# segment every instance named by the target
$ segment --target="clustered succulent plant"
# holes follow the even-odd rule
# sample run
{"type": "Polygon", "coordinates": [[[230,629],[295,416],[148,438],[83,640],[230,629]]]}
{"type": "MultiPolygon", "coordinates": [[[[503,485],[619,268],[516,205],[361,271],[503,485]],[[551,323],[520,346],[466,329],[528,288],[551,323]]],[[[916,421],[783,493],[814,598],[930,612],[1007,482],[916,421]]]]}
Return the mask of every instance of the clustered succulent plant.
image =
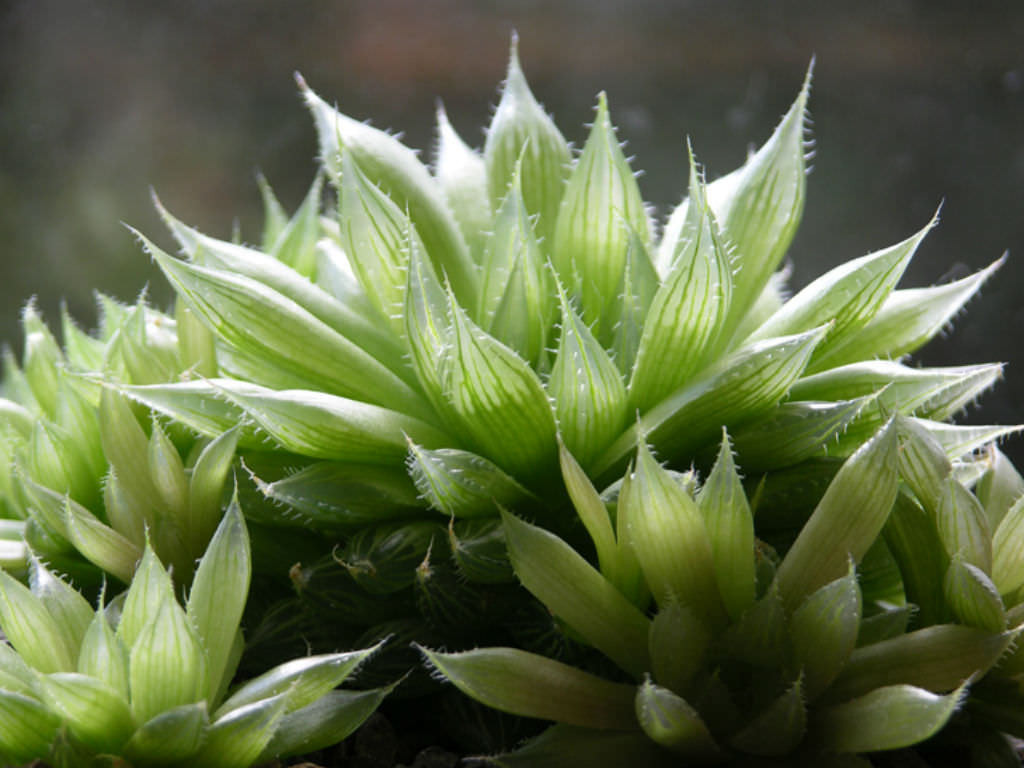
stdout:
{"type": "Polygon", "coordinates": [[[395,137],[339,113],[298,79],[319,135],[322,167],[300,208],[290,216],[261,179],[266,218],[259,247],[204,236],[156,203],[184,255],[179,260],[137,234],[178,294],[172,313],[102,298],[100,329],[91,336],[63,317],[63,348],[29,304],[22,364],[6,355],[0,416],[2,522],[0,624],[11,645],[0,653],[0,751],[12,762],[43,758],[69,765],[117,758],[130,765],[244,765],[314,749],[344,739],[389,696],[463,696],[516,716],[555,722],[523,745],[484,739],[497,765],[756,764],[868,765],[873,753],[944,742],[996,766],[1017,764],[1008,735],[1024,737],[1024,654],[1014,649],[1024,617],[1024,481],[994,443],[1016,428],[948,423],[1000,377],[999,364],[919,369],[904,358],[941,331],[998,266],[931,288],[895,288],[932,221],[905,241],[838,266],[789,297],[780,268],[804,208],[808,80],[770,138],[737,170],[708,184],[691,148],[687,196],[658,231],[615,133],[603,93],[583,149],[575,154],[527,86],[513,43],[508,75],[481,154],[465,144],[439,110],[437,159],[431,171],[395,137]],[[334,690],[359,665],[355,690],[334,690]]]}

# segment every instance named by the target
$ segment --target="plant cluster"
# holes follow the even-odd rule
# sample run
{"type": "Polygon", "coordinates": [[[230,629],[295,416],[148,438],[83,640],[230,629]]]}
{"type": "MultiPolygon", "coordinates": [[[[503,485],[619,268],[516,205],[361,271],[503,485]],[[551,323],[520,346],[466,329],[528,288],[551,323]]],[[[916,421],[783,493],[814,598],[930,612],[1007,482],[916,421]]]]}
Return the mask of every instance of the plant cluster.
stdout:
{"type": "Polygon", "coordinates": [[[11,646],[0,646],[0,752],[11,763],[43,758],[62,764],[239,765],[297,754],[343,740],[389,696],[467,697],[512,715],[556,723],[541,734],[532,719],[517,726],[535,737],[519,746],[494,734],[477,740],[498,765],[757,764],[869,765],[875,753],[943,742],[995,766],[1018,764],[1007,734],[1024,738],[1024,654],[1015,645],[1024,616],[1024,480],[994,445],[1015,427],[954,425],[948,421],[1000,378],[1000,365],[915,368],[905,358],[944,328],[998,266],[929,289],[895,287],[934,220],[902,242],[836,267],[789,297],[781,265],[804,208],[808,80],[772,135],[739,169],[708,184],[690,148],[688,193],[659,231],[613,128],[604,93],[583,148],[576,154],[530,91],[513,48],[507,79],[481,153],[466,145],[439,110],[437,163],[430,170],[397,138],[339,113],[298,79],[319,135],[322,168],[297,212],[288,214],[262,179],[265,223],[258,248],[201,234],[156,204],[182,251],[179,259],[138,235],[177,293],[173,313],[101,298],[101,328],[89,335],[64,316],[62,347],[29,305],[22,362],[6,354],[0,414],[1,626],[11,646]],[[353,689],[335,690],[359,666],[353,689]]]}

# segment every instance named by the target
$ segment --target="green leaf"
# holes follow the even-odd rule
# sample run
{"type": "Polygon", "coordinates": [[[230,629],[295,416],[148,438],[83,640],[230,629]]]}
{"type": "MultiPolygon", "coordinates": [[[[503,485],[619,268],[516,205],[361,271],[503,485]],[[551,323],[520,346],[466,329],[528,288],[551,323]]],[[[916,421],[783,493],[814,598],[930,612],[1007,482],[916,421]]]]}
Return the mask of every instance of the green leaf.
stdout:
{"type": "Polygon", "coordinates": [[[622,377],[611,358],[570,305],[559,284],[562,317],[560,340],[547,387],[552,397],[561,438],[577,460],[584,466],[590,466],[599,453],[626,425],[628,414],[626,391],[622,377]]]}
{"type": "Polygon", "coordinates": [[[597,473],[602,474],[619,465],[635,447],[638,435],[643,435],[667,457],[690,456],[694,450],[714,439],[723,425],[730,428],[768,412],[781,400],[802,372],[814,348],[827,329],[821,328],[807,333],[758,343],[740,350],[708,369],[694,381],[642,415],[635,429],[628,430],[611,445],[596,463],[597,473]]]}
{"type": "Polygon", "coordinates": [[[174,764],[178,761],[187,761],[197,753],[205,740],[209,719],[206,702],[202,701],[177,707],[161,713],[139,726],[123,749],[123,753],[129,760],[142,765],[174,764]]]}
{"type": "Polygon", "coordinates": [[[188,483],[188,521],[183,525],[193,555],[200,555],[221,519],[221,501],[225,483],[230,473],[239,437],[239,428],[231,428],[211,441],[203,448],[195,462],[188,483]]]}
{"type": "Polygon", "coordinates": [[[952,463],[946,453],[938,442],[920,422],[897,415],[894,420],[899,438],[899,451],[898,455],[900,474],[924,508],[934,515],[938,507],[944,492],[944,486],[953,469],[952,463]]]}
{"type": "Polygon", "coordinates": [[[992,539],[993,558],[992,579],[1002,595],[1009,595],[1024,585],[1024,559],[1020,555],[1024,545],[1024,496],[1021,496],[1003,517],[992,539]]]}
{"type": "MultiPolygon", "coordinates": [[[[595,118],[583,149],[568,179],[549,246],[554,265],[562,282],[579,298],[582,317],[589,326],[598,322],[619,299],[617,291],[622,279],[631,231],[640,233],[645,240],[650,228],[639,187],[615,134],[609,115],[606,95],[602,92],[598,97],[595,118]]],[[[546,227],[542,212],[540,227],[546,227]]],[[[529,180],[524,178],[524,190],[529,180]]]]}
{"type": "Polygon", "coordinates": [[[1013,642],[1016,632],[993,633],[977,628],[951,624],[941,624],[918,630],[856,649],[839,675],[825,694],[828,701],[840,701],[862,695],[884,686],[905,684],[940,692],[952,690],[974,675],[984,674],[1013,642]]]}
{"type": "Polygon", "coordinates": [[[392,689],[387,687],[361,691],[330,691],[303,708],[285,715],[272,738],[256,762],[262,763],[273,758],[281,758],[299,754],[307,754],[333,745],[345,739],[369,718],[392,689]]]}
{"type": "Polygon", "coordinates": [[[316,266],[316,256],[315,247],[320,235],[319,214],[323,180],[323,176],[318,173],[299,208],[276,237],[268,253],[300,274],[308,278],[314,277],[316,266]]]}
{"type": "Polygon", "coordinates": [[[172,598],[160,605],[153,620],[143,626],[131,648],[129,656],[129,682],[131,690],[131,710],[137,722],[144,722],[167,710],[204,699],[210,690],[207,654],[184,612],[172,598]]]}
{"type": "Polygon", "coordinates": [[[129,695],[128,656],[125,648],[116,635],[108,620],[105,612],[101,606],[96,611],[82,641],[77,662],[77,672],[103,683],[111,690],[116,692],[127,702],[129,695]]]}
{"type": "Polygon", "coordinates": [[[754,521],[747,498],[734,462],[728,436],[723,428],[722,441],[716,462],[697,498],[697,508],[703,518],[710,542],[718,590],[729,616],[735,621],[754,602],[756,589],[754,531],[754,521]]]}
{"type": "Polygon", "coordinates": [[[772,582],[766,593],[741,615],[739,619],[729,627],[721,637],[719,643],[721,650],[731,658],[759,667],[779,668],[786,664],[791,656],[787,617],[777,582],[772,582]]]}
{"type": "Polygon", "coordinates": [[[196,570],[186,608],[187,616],[201,641],[207,657],[208,680],[206,690],[216,693],[226,681],[225,677],[231,674],[228,664],[248,595],[252,568],[248,534],[239,504],[236,491],[226,512],[196,570]]]}
{"type": "Polygon", "coordinates": [[[635,702],[636,718],[646,735],[659,745],[670,750],[688,761],[713,762],[720,758],[720,750],[699,713],[684,699],[667,689],[646,680],[636,691],[635,702]]]}
{"type": "Polygon", "coordinates": [[[649,620],[616,588],[571,547],[553,534],[524,522],[509,514],[503,514],[508,552],[516,573],[522,584],[554,614],[592,645],[613,660],[623,669],[638,678],[650,669],[647,646],[649,620]]]}
{"type": "Polygon", "coordinates": [[[560,440],[559,445],[559,459],[563,481],[578,515],[595,546],[600,572],[610,581],[621,589],[624,563],[620,562],[620,545],[617,541],[608,509],[584,471],[566,446],[560,440]]]}
{"type": "Polygon", "coordinates": [[[484,233],[491,231],[493,224],[489,197],[486,166],[483,157],[467,145],[453,128],[443,107],[439,105],[437,111],[437,149],[434,175],[475,261],[479,262],[484,248],[484,233]]]}
{"type": "Polygon", "coordinates": [[[1005,261],[1003,257],[988,267],[966,278],[943,285],[925,288],[898,290],[890,294],[875,316],[866,326],[832,346],[827,357],[828,365],[834,367],[862,360],[881,358],[897,359],[915,351],[946,327],[967,302],[1005,261]]]}
{"type": "Polygon", "coordinates": [[[764,417],[737,429],[733,434],[735,449],[747,471],[767,471],[793,465],[826,453],[831,445],[863,411],[875,401],[877,395],[867,395],[863,397],[832,402],[812,401],[792,401],[783,403],[764,417]]]}
{"type": "Polygon", "coordinates": [[[398,338],[385,326],[381,324],[366,296],[361,293],[347,297],[346,301],[338,300],[271,256],[263,252],[207,236],[187,226],[173,217],[156,200],[156,205],[164,220],[191,260],[198,266],[248,277],[290,300],[341,335],[367,351],[400,376],[407,370],[403,358],[404,350],[398,338]]]}
{"type": "Polygon", "coordinates": [[[735,248],[733,266],[736,279],[727,328],[734,330],[780,263],[794,235],[802,215],[805,192],[805,154],[804,137],[811,73],[811,68],[796,100],[766,143],[737,170],[717,180],[708,187],[707,196],[727,239],[735,248]]]}
{"type": "Polygon", "coordinates": [[[256,356],[263,367],[283,373],[282,379],[317,388],[338,395],[355,397],[380,405],[396,407],[417,414],[424,408],[420,396],[396,374],[349,339],[334,330],[293,300],[262,283],[240,274],[193,265],[174,259],[144,240],[147,249],[185,302],[222,340],[245,356],[256,356]],[[295,345],[295,339],[304,339],[301,345],[295,345]]]}
{"type": "Polygon", "coordinates": [[[958,554],[952,558],[944,579],[944,590],[946,601],[959,621],[966,625],[980,628],[997,634],[1006,628],[1007,619],[1005,608],[995,585],[983,570],[965,561],[962,555],[958,554]]]}
{"type": "Polygon", "coordinates": [[[428,253],[438,270],[446,274],[459,298],[468,306],[472,306],[477,291],[477,275],[464,240],[437,184],[412,150],[390,135],[338,112],[308,88],[301,77],[296,77],[304,98],[314,118],[320,143],[321,159],[336,185],[341,170],[341,150],[349,152],[369,180],[389,196],[400,209],[407,209],[428,253]]]}
{"type": "Polygon", "coordinates": [[[132,716],[127,700],[123,693],[92,677],[76,673],[59,673],[40,676],[39,681],[43,699],[50,708],[61,717],[75,736],[90,748],[98,752],[117,753],[132,734],[134,727],[132,716]]]}
{"type": "Polygon", "coordinates": [[[945,612],[945,601],[942,586],[949,559],[938,533],[934,516],[925,511],[915,500],[905,493],[899,493],[883,532],[885,542],[898,563],[903,583],[906,600],[918,607],[917,622],[922,626],[938,623],[945,612]]]}
{"type": "Polygon", "coordinates": [[[602,327],[615,329],[609,350],[616,365],[623,376],[629,376],[633,368],[651,303],[660,285],[660,281],[645,243],[646,235],[631,231],[621,282],[617,291],[618,301],[610,305],[611,315],[602,321],[602,327]]]}
{"type": "Polygon", "coordinates": [[[470,452],[452,448],[426,449],[410,441],[407,462],[407,469],[421,497],[434,509],[452,518],[496,517],[499,506],[511,507],[536,498],[514,479],[489,460],[470,452]]]}
{"type": "Polygon", "coordinates": [[[365,402],[311,390],[290,390],[278,391],[246,385],[238,386],[226,380],[221,380],[215,385],[221,395],[235,404],[281,447],[291,452],[316,458],[388,463],[405,457],[407,437],[430,446],[450,444],[451,439],[431,425],[412,416],[365,402]]]}
{"type": "Polygon", "coordinates": [[[422,503],[416,494],[416,488],[405,471],[397,466],[380,466],[347,462],[316,462],[268,484],[252,474],[251,476],[258,489],[266,498],[288,505],[304,525],[319,531],[330,531],[375,523],[394,518],[407,518],[422,511],[422,503]]]}
{"type": "Polygon", "coordinates": [[[357,164],[351,153],[342,151],[342,172],[339,209],[340,243],[362,288],[382,317],[389,323],[396,334],[401,334],[405,327],[400,313],[404,302],[409,247],[405,238],[419,238],[405,215],[388,196],[369,181],[357,164]]]}
{"type": "Polygon", "coordinates": [[[87,600],[74,588],[43,566],[39,560],[33,557],[30,562],[29,581],[31,591],[54,619],[61,634],[65,638],[72,655],[76,658],[83,638],[93,618],[93,611],[87,600]]]}
{"type": "Polygon", "coordinates": [[[948,554],[951,558],[960,553],[966,562],[979,568],[987,574],[992,572],[992,540],[984,510],[979,500],[951,475],[943,485],[935,513],[938,532],[948,554]]]}
{"type": "Polygon", "coordinates": [[[855,699],[823,710],[816,717],[816,733],[823,748],[840,753],[857,753],[897,749],[914,745],[929,738],[941,729],[960,706],[965,696],[965,685],[946,695],[941,696],[911,685],[894,685],[880,688],[855,699]]]}
{"type": "Polygon", "coordinates": [[[803,740],[807,729],[808,715],[803,682],[803,678],[798,678],[789,688],[758,714],[731,738],[731,745],[745,753],[763,756],[781,756],[789,754],[797,748],[803,740]]]}
{"type": "Polygon", "coordinates": [[[158,421],[153,420],[148,447],[148,456],[149,474],[163,503],[172,514],[179,525],[185,522],[184,517],[187,512],[189,502],[188,481],[185,475],[184,465],[176,448],[164,432],[158,421]]]}
{"type": "Polygon", "coordinates": [[[58,367],[64,362],[64,357],[52,333],[41,318],[33,302],[28,303],[22,313],[22,323],[24,334],[24,351],[23,360],[24,376],[35,400],[50,419],[55,416],[58,385],[58,367]]]}
{"type": "Polygon", "coordinates": [[[106,525],[81,506],[68,499],[65,509],[65,517],[69,539],[84,557],[98,567],[125,583],[130,583],[137,564],[142,556],[142,552],[137,545],[114,529],[106,525]]]}
{"type": "Polygon", "coordinates": [[[831,683],[839,673],[856,646],[862,614],[861,592],[857,582],[856,572],[851,563],[847,575],[829,583],[809,595],[792,614],[789,625],[796,662],[803,670],[803,690],[808,700],[812,700],[831,683]]]}
{"type": "Polygon", "coordinates": [[[704,664],[705,656],[713,639],[711,630],[706,621],[685,605],[671,600],[657,612],[651,622],[648,639],[653,678],[660,686],[681,694],[687,693],[694,677],[704,664]]]}
{"type": "Polygon", "coordinates": [[[522,72],[517,53],[518,39],[513,35],[507,75],[500,100],[487,133],[483,154],[486,170],[491,208],[496,210],[505,197],[518,165],[521,161],[521,180],[527,211],[537,218],[537,232],[545,243],[551,243],[566,181],[570,174],[571,155],[568,145],[554,123],[534,97],[522,72]]]}
{"type": "Polygon", "coordinates": [[[7,639],[30,666],[42,673],[69,672],[76,668],[74,663],[77,653],[77,639],[63,631],[62,625],[47,609],[42,600],[4,571],[0,571],[0,626],[7,639]]]}
{"type": "Polygon", "coordinates": [[[673,251],[668,271],[652,301],[645,322],[629,387],[630,401],[637,408],[648,409],[690,381],[721,348],[719,337],[729,310],[734,280],[730,270],[729,257],[713,214],[706,201],[704,188],[691,151],[690,160],[690,204],[680,237],[673,251]]]}
{"type": "Polygon", "coordinates": [[[206,737],[199,752],[189,764],[198,768],[250,768],[276,733],[284,716],[288,699],[287,694],[280,694],[230,711],[219,717],[207,728],[206,737]]]}
{"type": "Polygon", "coordinates": [[[410,241],[410,251],[404,316],[411,360],[418,380],[437,412],[444,415],[449,413],[448,404],[443,391],[441,368],[441,360],[444,349],[451,344],[452,332],[448,298],[431,264],[414,242],[410,241]]]}
{"type": "Polygon", "coordinates": [[[890,423],[845,462],[784,558],[778,570],[778,583],[788,610],[794,610],[807,595],[846,573],[849,557],[858,562],[881,532],[895,500],[898,489],[899,477],[896,469],[897,451],[896,431],[890,423]]]}
{"type": "Polygon", "coordinates": [[[261,243],[261,251],[269,252],[288,223],[289,217],[273,191],[265,176],[261,172],[257,172],[256,179],[263,205],[264,221],[263,233],[261,243]]]}
{"type": "Polygon", "coordinates": [[[242,684],[216,711],[215,718],[220,719],[241,708],[282,695],[286,698],[285,713],[294,712],[308,706],[339,685],[361,664],[378,650],[382,642],[372,647],[348,652],[309,656],[280,664],[269,671],[242,684]]]}
{"type": "Polygon", "coordinates": [[[829,352],[861,329],[875,316],[902,276],[921,241],[937,222],[937,214],[924,228],[909,238],[893,246],[857,259],[847,261],[816,279],[788,301],[751,336],[753,340],[805,331],[832,320],[829,332],[816,349],[808,368],[809,373],[834,366],[829,363],[829,352]]]}
{"type": "Polygon", "coordinates": [[[375,595],[390,595],[413,585],[417,568],[434,546],[442,546],[447,538],[441,525],[427,521],[386,523],[362,527],[349,539],[345,547],[334,557],[352,576],[361,588],[375,595]]]}
{"type": "Polygon", "coordinates": [[[465,431],[470,434],[480,453],[493,461],[513,476],[536,477],[553,464],[556,449],[554,416],[546,393],[537,375],[522,358],[474,324],[450,295],[453,330],[452,345],[444,351],[441,361],[441,377],[445,394],[465,431]]]}
{"type": "Polygon", "coordinates": [[[635,552],[651,591],[660,606],[674,599],[695,609],[701,616],[715,625],[722,619],[722,605],[719,597],[711,543],[705,522],[695,502],[667,471],[660,467],[645,444],[640,443],[635,469],[624,481],[618,504],[618,533],[635,552]]]}
{"type": "Polygon", "coordinates": [[[261,393],[264,388],[257,385],[230,379],[215,378],[155,385],[134,386],[112,383],[107,385],[125,397],[169,417],[204,436],[215,438],[232,429],[237,427],[239,445],[245,447],[263,447],[265,436],[260,435],[253,425],[244,423],[244,410],[221,395],[222,390],[227,387],[261,393]]]}
{"type": "Polygon", "coordinates": [[[61,723],[60,719],[38,700],[15,692],[0,689],[0,722],[4,723],[0,731],[0,753],[14,759],[16,763],[22,764],[47,757],[56,737],[61,723]]]}
{"type": "Polygon", "coordinates": [[[988,449],[989,459],[989,468],[979,481],[976,490],[979,500],[983,503],[990,526],[993,530],[997,530],[1013,505],[1024,496],[1024,479],[1016,469],[1013,464],[998,448],[992,446],[988,449]]]}
{"type": "Polygon", "coordinates": [[[501,584],[515,581],[515,577],[506,547],[503,523],[500,518],[476,518],[468,520],[453,520],[449,526],[449,544],[453,559],[460,575],[472,584],[501,584]]]}
{"type": "Polygon", "coordinates": [[[130,580],[130,585],[125,597],[116,634],[127,649],[133,649],[139,636],[145,628],[155,622],[157,615],[165,605],[177,605],[174,594],[174,590],[170,577],[151,546],[147,545],[134,575],[130,580]]]}
{"type": "Polygon", "coordinates": [[[598,729],[631,730],[636,728],[633,712],[634,686],[611,682],[591,674],[545,657],[512,648],[488,648],[456,653],[442,653],[417,646],[426,658],[427,662],[466,695],[486,705],[509,713],[598,729]]]}

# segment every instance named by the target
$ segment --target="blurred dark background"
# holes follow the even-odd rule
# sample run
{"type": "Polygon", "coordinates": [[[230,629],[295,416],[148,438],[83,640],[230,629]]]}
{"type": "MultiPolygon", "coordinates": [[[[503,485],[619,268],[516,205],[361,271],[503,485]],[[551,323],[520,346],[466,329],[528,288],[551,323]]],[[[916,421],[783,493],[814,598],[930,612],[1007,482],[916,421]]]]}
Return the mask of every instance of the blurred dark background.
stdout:
{"type": "MultiPolygon", "coordinates": [[[[918,286],[969,274],[1010,251],[1009,261],[948,335],[917,356],[928,365],[1006,361],[1006,380],[966,417],[973,422],[1024,422],[1024,2],[904,0],[865,3],[715,0],[519,0],[351,0],[347,2],[186,0],[167,4],[115,1],[7,0],[0,10],[0,337],[20,347],[20,307],[32,295],[54,326],[61,297],[84,326],[95,323],[94,289],[131,301],[146,283],[157,304],[169,303],[169,289],[120,223],[129,223],[171,247],[148,198],[151,186],[175,215],[211,234],[227,237],[237,223],[245,240],[258,240],[261,210],[254,174],[263,171],[287,207],[296,207],[315,171],[315,137],[291,76],[300,70],[314,89],[351,115],[404,133],[408,144],[432,156],[434,108],[440,98],[464,139],[479,147],[505,69],[510,33],[518,29],[523,70],[569,140],[581,145],[598,90],[607,90],[614,119],[635,158],[645,196],[664,216],[686,188],[685,141],[688,134],[711,179],[741,164],[748,146],[762,142],[796,94],[811,57],[817,56],[811,105],[817,149],[801,230],[790,252],[796,288],[837,263],[894,243],[920,228],[943,201],[942,225],[928,237],[901,285],[918,286]]],[[[1019,464],[1024,456],[1020,437],[1004,446],[1019,464]]]]}

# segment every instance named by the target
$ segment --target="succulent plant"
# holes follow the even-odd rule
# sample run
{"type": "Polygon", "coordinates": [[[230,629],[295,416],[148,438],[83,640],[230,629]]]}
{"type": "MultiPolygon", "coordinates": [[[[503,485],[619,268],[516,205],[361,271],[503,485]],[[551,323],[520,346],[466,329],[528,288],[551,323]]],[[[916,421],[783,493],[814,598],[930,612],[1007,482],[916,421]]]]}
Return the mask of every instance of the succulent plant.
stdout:
{"type": "Polygon", "coordinates": [[[226,695],[243,647],[239,626],[248,593],[251,568],[248,536],[238,503],[231,504],[198,565],[185,608],[178,604],[169,574],[149,545],[123,598],[93,610],[83,596],[36,560],[32,560],[30,588],[0,571],[0,625],[12,647],[0,646],[0,759],[9,764],[44,758],[60,765],[209,766],[246,768],[259,760],[309,751],[341,740],[371,715],[388,690],[333,691],[375,648],[295,659],[245,682],[226,695]]]}
{"type": "MultiPolygon", "coordinates": [[[[754,516],[725,437],[713,469],[699,488],[660,466],[643,443],[617,494],[613,515],[567,449],[560,453],[565,481],[599,555],[597,569],[559,537],[507,513],[503,516],[510,557],[519,580],[576,634],[616,664],[621,676],[601,675],[514,648],[484,648],[454,653],[422,650],[434,670],[473,698],[514,714],[556,721],[557,725],[517,751],[492,759],[501,766],[563,766],[585,758],[587,764],[616,766],[631,758],[649,765],[760,764],[756,761],[786,758],[785,765],[863,765],[855,756],[911,746],[932,737],[962,709],[1002,707],[1004,719],[988,725],[992,742],[1010,748],[997,726],[1020,705],[966,702],[968,685],[995,665],[1019,635],[1019,579],[1003,563],[1017,562],[1024,536],[1022,495],[991,537],[988,514],[999,516],[960,483],[944,450],[920,424],[898,415],[846,461],[781,559],[754,537],[754,516]],[[638,575],[657,605],[652,618],[646,610],[649,597],[635,588],[638,575]]],[[[1017,650],[993,673],[993,680],[1017,679],[1017,650]]]]}

